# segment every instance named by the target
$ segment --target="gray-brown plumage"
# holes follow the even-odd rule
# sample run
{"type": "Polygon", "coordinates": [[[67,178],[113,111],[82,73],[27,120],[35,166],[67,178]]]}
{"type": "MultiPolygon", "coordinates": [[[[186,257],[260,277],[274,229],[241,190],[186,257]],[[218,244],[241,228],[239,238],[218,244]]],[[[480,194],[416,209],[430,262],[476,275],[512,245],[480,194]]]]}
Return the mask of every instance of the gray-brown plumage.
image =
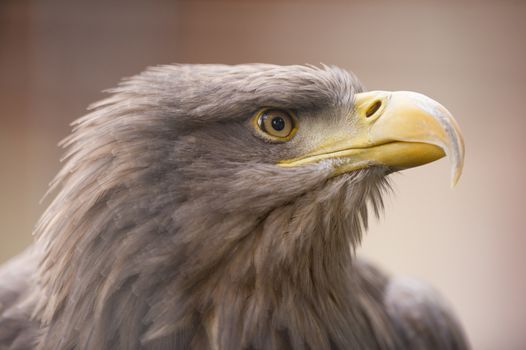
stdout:
{"type": "MultiPolygon", "coordinates": [[[[36,227],[36,242],[30,249],[0,269],[0,349],[467,349],[467,345],[460,326],[442,301],[428,286],[412,280],[393,279],[352,255],[367,224],[368,205],[377,215],[382,207],[381,193],[387,188],[386,175],[407,165],[369,160],[358,167],[346,159],[318,155],[312,162],[303,156],[338,143],[338,135],[354,135],[361,125],[356,116],[361,106],[363,88],[354,76],[336,67],[253,65],[230,66],[214,65],[175,65],[156,67],[123,82],[108,99],[94,105],[88,115],[75,122],[73,133],[61,144],[66,148],[65,163],[51,187],[57,194],[36,227]],[[284,143],[262,135],[252,116],[265,107],[289,111],[297,124],[296,134],[284,143]]],[[[458,155],[458,140],[447,124],[444,128],[458,155]]],[[[411,167],[440,157],[427,154],[413,161],[411,167]]],[[[367,109],[367,123],[378,113],[388,114],[386,110],[367,109]]],[[[407,146],[404,142],[383,141],[389,147],[407,146]]]]}

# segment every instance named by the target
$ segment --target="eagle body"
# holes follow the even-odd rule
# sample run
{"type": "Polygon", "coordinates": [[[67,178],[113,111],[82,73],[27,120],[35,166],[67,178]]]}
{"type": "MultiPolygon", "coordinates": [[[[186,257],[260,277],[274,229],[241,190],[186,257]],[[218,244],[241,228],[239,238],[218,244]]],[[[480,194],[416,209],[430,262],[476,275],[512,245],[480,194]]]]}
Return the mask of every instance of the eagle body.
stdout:
{"type": "Polygon", "coordinates": [[[469,348],[461,327],[440,296],[430,287],[416,280],[392,278],[354,255],[368,221],[368,209],[378,215],[382,208],[382,195],[389,187],[386,176],[391,172],[425,163],[443,156],[442,147],[454,160],[462,158],[456,126],[440,112],[425,112],[438,122],[434,132],[397,130],[398,136],[390,136],[403,98],[428,101],[412,95],[369,94],[352,74],[335,67],[252,65],[171,65],[152,68],[118,85],[110,97],[92,106],[89,114],[75,122],[72,134],[61,144],[66,148],[65,163],[50,188],[57,194],[35,228],[36,243],[0,269],[0,349],[462,349],[469,348]]]}

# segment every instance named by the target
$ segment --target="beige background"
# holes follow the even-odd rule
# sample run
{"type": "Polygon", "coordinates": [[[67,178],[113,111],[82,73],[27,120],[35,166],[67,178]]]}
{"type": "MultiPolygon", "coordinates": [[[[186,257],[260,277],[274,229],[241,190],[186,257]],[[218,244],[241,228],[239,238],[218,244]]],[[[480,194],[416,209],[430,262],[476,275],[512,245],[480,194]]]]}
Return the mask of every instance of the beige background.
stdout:
{"type": "Polygon", "coordinates": [[[33,225],[46,206],[37,204],[59,165],[60,151],[55,144],[69,132],[68,123],[83,114],[87,105],[103,96],[99,91],[114,86],[120,77],[135,74],[148,65],[175,62],[218,62],[331,63],[353,70],[370,89],[413,90],[425,93],[445,104],[457,118],[464,132],[467,149],[464,175],[456,189],[449,189],[449,168],[446,160],[392,176],[396,193],[390,196],[384,217],[372,226],[359,254],[368,256],[393,273],[417,276],[432,282],[449,298],[464,323],[475,349],[526,349],[526,239],[524,230],[526,167],[523,153],[526,148],[526,117],[523,106],[526,93],[526,1],[327,1],[323,2],[233,1],[188,2],[156,1],[93,1],[80,5],[70,1],[4,1],[0,3],[0,262],[8,259],[29,244],[33,225]]]}

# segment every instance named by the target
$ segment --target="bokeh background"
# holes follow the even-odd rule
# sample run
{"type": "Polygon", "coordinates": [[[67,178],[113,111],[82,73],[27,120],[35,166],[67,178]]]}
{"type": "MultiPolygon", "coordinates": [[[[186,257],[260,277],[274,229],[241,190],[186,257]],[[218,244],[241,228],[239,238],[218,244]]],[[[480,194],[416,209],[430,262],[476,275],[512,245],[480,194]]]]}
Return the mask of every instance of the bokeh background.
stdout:
{"type": "Polygon", "coordinates": [[[440,101],[456,116],[464,132],[467,149],[464,175],[457,187],[450,190],[448,162],[444,160],[393,176],[395,193],[389,197],[384,217],[372,226],[359,253],[377,262],[393,273],[420,277],[432,283],[446,295],[462,320],[475,349],[526,349],[526,239],[524,227],[526,184],[526,117],[524,105],[526,92],[526,2],[509,0],[381,1],[190,1],[47,1],[1,0],[0,5],[0,263],[18,253],[32,241],[31,229],[47,203],[38,204],[49,182],[58,169],[61,152],[55,144],[69,132],[69,123],[84,114],[88,104],[103,97],[101,90],[114,86],[121,77],[136,74],[149,65],[179,62],[231,64],[249,62],[335,64],[355,72],[369,89],[420,91],[440,101]]]}

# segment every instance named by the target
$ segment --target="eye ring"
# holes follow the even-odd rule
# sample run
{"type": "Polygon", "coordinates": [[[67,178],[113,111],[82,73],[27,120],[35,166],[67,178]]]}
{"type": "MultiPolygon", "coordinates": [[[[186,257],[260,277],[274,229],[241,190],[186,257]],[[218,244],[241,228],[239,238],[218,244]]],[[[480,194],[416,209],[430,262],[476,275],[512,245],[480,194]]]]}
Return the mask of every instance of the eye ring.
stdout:
{"type": "Polygon", "coordinates": [[[297,130],[297,120],[293,113],[289,111],[277,108],[264,108],[256,113],[253,118],[253,124],[258,134],[269,141],[278,142],[285,142],[290,140],[295,134],[297,130]]]}

